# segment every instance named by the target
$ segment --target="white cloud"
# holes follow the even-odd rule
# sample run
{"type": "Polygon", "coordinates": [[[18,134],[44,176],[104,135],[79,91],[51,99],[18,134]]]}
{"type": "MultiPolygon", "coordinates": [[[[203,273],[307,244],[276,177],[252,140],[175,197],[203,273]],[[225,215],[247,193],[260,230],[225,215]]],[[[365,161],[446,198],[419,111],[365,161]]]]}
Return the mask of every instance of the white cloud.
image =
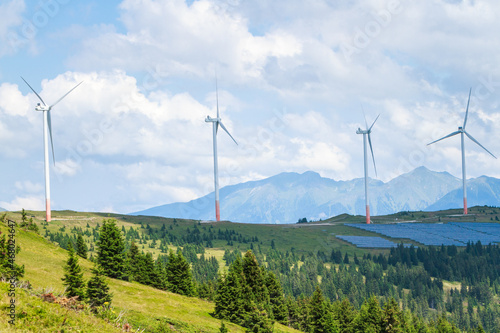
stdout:
{"type": "Polygon", "coordinates": [[[94,68],[98,66],[108,68],[125,68],[129,70],[151,70],[151,64],[155,64],[171,75],[191,75],[212,77],[214,68],[210,64],[220,64],[220,70],[238,76],[238,80],[246,80],[259,77],[269,57],[286,58],[301,53],[302,45],[293,35],[281,30],[267,32],[264,36],[254,36],[248,30],[247,21],[242,15],[224,10],[214,2],[205,0],[197,1],[188,6],[184,1],[178,0],[166,2],[127,0],[121,4],[122,14],[121,19],[127,28],[127,34],[107,31],[98,37],[85,41],[83,52],[71,61],[76,68],[94,68]]]}
{"type": "Polygon", "coordinates": [[[22,24],[22,14],[25,9],[25,4],[23,0],[12,0],[3,2],[0,5],[0,13],[2,13],[2,19],[0,22],[0,56],[11,53],[15,53],[21,45],[25,44],[25,38],[14,30],[22,24]]]}
{"type": "Polygon", "coordinates": [[[15,187],[19,190],[24,191],[30,193],[38,193],[43,191],[43,186],[39,183],[34,183],[30,181],[16,181],[15,183],[15,187]]]}
{"type": "Polygon", "coordinates": [[[45,201],[43,196],[37,196],[29,195],[22,197],[16,197],[10,202],[1,201],[0,204],[1,207],[9,211],[17,211],[22,209],[33,210],[45,210],[45,201]]]}

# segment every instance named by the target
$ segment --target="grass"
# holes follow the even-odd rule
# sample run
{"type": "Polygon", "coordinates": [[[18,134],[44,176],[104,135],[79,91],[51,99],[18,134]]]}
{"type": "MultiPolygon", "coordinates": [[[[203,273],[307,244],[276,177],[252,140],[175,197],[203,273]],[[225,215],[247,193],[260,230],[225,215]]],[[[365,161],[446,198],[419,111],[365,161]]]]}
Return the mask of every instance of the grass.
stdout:
{"type": "Polygon", "coordinates": [[[78,312],[61,307],[59,304],[45,302],[37,296],[31,295],[29,291],[21,289],[16,289],[16,311],[17,317],[15,327],[7,322],[11,319],[5,315],[10,299],[7,295],[8,283],[0,283],[0,292],[2,296],[0,306],[1,315],[0,318],[0,332],[62,332],[66,330],[74,332],[89,332],[96,331],[97,327],[99,332],[108,333],[123,332],[123,330],[87,312],[83,311],[78,312]]]}
{"type": "MultiPolygon", "coordinates": [[[[116,312],[125,312],[124,318],[131,324],[133,329],[146,329],[151,332],[168,332],[172,331],[185,332],[218,332],[220,325],[220,321],[212,317],[214,307],[213,303],[196,298],[187,297],[156,289],[136,283],[112,279],[108,279],[111,292],[114,296],[112,302],[116,312]]],[[[21,246],[21,251],[16,258],[17,263],[25,266],[26,273],[23,280],[29,280],[35,290],[39,293],[43,290],[61,294],[64,290],[61,279],[63,275],[63,267],[67,258],[67,252],[32,232],[28,232],[18,228],[16,235],[16,243],[21,246]]],[[[116,328],[89,314],[67,311],[59,305],[47,303],[23,290],[18,290],[17,294],[18,304],[17,313],[26,313],[17,322],[18,331],[49,332],[60,332],[63,319],[67,317],[65,325],[75,332],[117,332],[116,328]]],[[[16,331],[9,326],[6,308],[9,302],[6,291],[6,284],[2,284],[2,293],[0,323],[0,331],[16,331]]],[[[79,260],[86,280],[90,277],[90,270],[93,263],[84,259],[79,260]]],[[[244,332],[243,328],[230,323],[225,323],[230,332],[244,332]]],[[[298,332],[292,329],[276,324],[276,332],[298,332]]],[[[5,233],[7,229],[2,225],[0,230],[5,233]]]]}

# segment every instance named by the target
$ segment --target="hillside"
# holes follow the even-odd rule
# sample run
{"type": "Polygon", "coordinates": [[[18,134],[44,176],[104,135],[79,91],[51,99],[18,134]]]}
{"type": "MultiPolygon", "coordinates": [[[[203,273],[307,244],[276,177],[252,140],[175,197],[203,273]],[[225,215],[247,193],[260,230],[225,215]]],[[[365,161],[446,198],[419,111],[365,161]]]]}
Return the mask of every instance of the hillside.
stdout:
{"type": "MultiPolygon", "coordinates": [[[[117,313],[125,311],[124,318],[131,324],[134,329],[149,329],[170,331],[170,327],[182,332],[218,332],[220,321],[210,316],[214,308],[213,303],[196,298],[183,296],[152,288],[144,285],[109,278],[110,289],[113,294],[113,304],[117,313]]],[[[64,291],[61,279],[63,275],[63,267],[67,257],[67,251],[35,234],[19,228],[16,234],[16,243],[22,248],[16,259],[18,264],[25,265],[26,273],[23,280],[30,281],[34,289],[34,293],[44,291],[58,294],[64,291]]],[[[65,313],[58,305],[45,303],[42,308],[49,313],[44,318],[50,318],[49,331],[61,326],[64,319],[65,313]]],[[[26,311],[32,315],[33,310],[27,309],[33,305],[42,306],[41,301],[33,296],[29,297],[19,290],[21,300],[26,301],[21,303],[16,312],[26,311]]],[[[41,323],[34,323],[41,318],[27,316],[18,322],[23,327],[31,327],[31,331],[39,331],[41,323]]],[[[80,258],[80,264],[87,280],[90,276],[91,262],[80,258]]],[[[2,314],[0,322],[0,331],[5,332],[10,328],[6,316],[2,314]]],[[[77,221],[95,225],[100,220],[94,216],[86,218],[81,218],[77,221]]],[[[80,329],[85,328],[88,320],[84,318],[74,320],[73,325],[82,325],[80,329]]],[[[277,332],[294,332],[295,330],[276,324],[277,332]]],[[[226,322],[231,332],[243,332],[242,328],[226,322]]],[[[3,292],[2,306],[6,306],[9,300],[3,292]]],[[[89,322],[100,325],[104,322],[93,319],[89,322]]],[[[69,226],[75,221],[63,220],[69,226]]],[[[0,230],[4,233],[8,230],[2,225],[0,230]]],[[[9,216],[19,219],[18,215],[12,214],[9,216]]],[[[117,331],[109,327],[109,332],[117,331]]]]}
{"type": "MultiPolygon", "coordinates": [[[[220,191],[221,217],[226,220],[248,223],[294,223],[299,219],[305,217],[309,220],[319,220],[342,214],[361,215],[365,213],[364,192],[364,180],[360,178],[349,181],[339,181],[322,177],[317,173],[308,171],[302,174],[294,173],[283,173],[261,180],[223,187],[220,191]]],[[[445,200],[446,196],[460,188],[461,181],[448,173],[431,171],[424,167],[420,167],[408,173],[403,174],[386,183],[378,180],[370,179],[370,192],[371,210],[373,215],[385,215],[405,211],[431,210],[457,208],[462,205],[452,200],[445,200]],[[442,202],[437,209],[431,209],[436,202],[442,202]]],[[[214,193],[185,203],[175,203],[158,206],[131,214],[207,220],[214,220],[214,193]]],[[[488,205],[500,205],[500,198],[488,194],[498,181],[493,178],[470,180],[471,185],[482,181],[486,185],[477,189],[478,200],[470,203],[485,204],[481,199],[488,196],[488,205]]]]}
{"type": "MultiPolygon", "coordinates": [[[[298,303],[305,301],[300,295],[308,297],[313,293],[315,284],[320,283],[324,293],[332,302],[346,295],[357,310],[374,291],[382,302],[391,296],[427,320],[436,320],[436,309],[428,301],[439,302],[439,309],[447,308],[451,319],[457,313],[456,302],[451,295],[452,289],[462,287],[454,278],[450,271],[446,270],[449,281],[436,280],[430,286],[431,277],[420,265],[399,271],[386,264],[394,252],[386,248],[359,248],[335,236],[340,235],[381,237],[373,232],[343,225],[364,221],[361,216],[341,215],[321,222],[286,225],[260,225],[225,222],[211,223],[144,216],[136,216],[62,211],[53,213],[54,220],[50,224],[43,223],[43,212],[26,212],[39,224],[41,234],[56,241],[64,248],[70,240],[74,242],[77,233],[82,233],[87,244],[91,249],[95,243],[95,232],[105,219],[114,217],[128,242],[133,241],[156,258],[170,249],[181,249],[188,259],[196,248],[192,269],[196,270],[196,260],[213,257],[218,261],[220,273],[227,271],[226,262],[252,247],[259,261],[270,269],[279,277],[285,293],[296,298],[298,303]],[[429,285],[423,289],[403,281],[413,281],[429,285]],[[213,239],[203,240],[209,234],[219,235],[213,239]],[[336,289],[343,285],[350,285],[352,289],[336,289]],[[418,291],[423,294],[412,296],[410,291],[418,291]],[[404,274],[405,278],[399,282],[400,274],[404,274]]],[[[136,283],[109,279],[111,290],[114,294],[113,304],[117,313],[124,311],[124,319],[135,328],[146,328],[146,332],[161,331],[160,327],[166,331],[195,332],[217,332],[221,322],[213,317],[214,303],[196,298],[189,298],[136,283]]],[[[17,262],[26,265],[26,279],[31,281],[35,291],[30,294],[40,294],[41,289],[61,293],[63,289],[61,279],[63,272],[62,268],[67,257],[66,251],[31,232],[19,230],[17,237],[22,249],[17,262]]],[[[403,212],[389,216],[377,217],[378,222],[415,221],[436,222],[447,219],[457,221],[458,209],[439,212],[403,212]]],[[[40,300],[21,291],[20,298],[26,304],[37,304],[45,312],[43,324],[53,328],[60,327],[65,317],[64,311],[53,304],[40,303],[40,300]]],[[[470,217],[478,221],[498,220],[498,209],[487,207],[472,207],[470,217]]],[[[69,317],[72,325],[85,331],[85,325],[102,325],[97,319],[83,313],[69,317]]],[[[19,308],[29,314],[22,318],[24,325],[40,326],[34,309],[21,304],[19,308]]],[[[483,311],[485,316],[496,314],[494,309],[468,298],[469,304],[475,304],[472,313],[483,311]]],[[[86,278],[92,265],[91,261],[80,259],[86,278]]],[[[291,328],[275,324],[275,332],[292,332],[291,328]]],[[[495,291],[488,300],[490,304],[498,304],[498,298],[495,291]]],[[[231,332],[244,331],[239,326],[227,324],[231,332]]],[[[484,274],[492,274],[497,271],[483,265],[484,274]]],[[[7,327],[6,318],[0,321],[0,329],[7,327]]],[[[11,217],[20,220],[19,213],[9,213],[11,217]]],[[[496,274],[489,278],[498,286],[496,274]]],[[[499,323],[488,323],[489,327],[497,327],[499,323]]],[[[425,248],[420,244],[410,241],[421,249],[425,248]]],[[[465,329],[472,324],[460,323],[465,329]]],[[[89,253],[95,257],[95,250],[89,253]]],[[[9,301],[4,297],[3,304],[9,301]]],[[[390,239],[399,242],[397,238],[390,239]]]]}

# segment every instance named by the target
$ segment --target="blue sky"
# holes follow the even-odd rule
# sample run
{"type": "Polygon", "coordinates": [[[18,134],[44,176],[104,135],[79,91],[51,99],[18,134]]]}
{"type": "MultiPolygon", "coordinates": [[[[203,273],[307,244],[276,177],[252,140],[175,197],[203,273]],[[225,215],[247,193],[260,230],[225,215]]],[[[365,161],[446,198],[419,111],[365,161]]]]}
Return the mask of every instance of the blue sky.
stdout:
{"type": "MultiPolygon", "coordinates": [[[[42,115],[33,110],[37,99],[19,77],[25,77],[49,104],[81,80],[85,82],[52,111],[56,166],[52,168],[52,208],[86,211],[131,212],[162,204],[193,199],[213,191],[213,171],[211,125],[203,122],[207,114],[215,116],[215,70],[218,74],[219,102],[223,121],[240,145],[236,146],[223,131],[218,137],[221,186],[268,177],[284,171],[304,172],[310,169],[330,178],[345,180],[363,176],[362,138],[354,132],[364,124],[362,105],[369,123],[381,113],[372,135],[379,179],[385,181],[421,165],[461,177],[459,138],[455,137],[427,148],[426,144],[455,130],[463,121],[469,87],[473,87],[467,130],[493,153],[500,156],[499,68],[500,45],[496,42],[500,24],[496,18],[500,5],[493,1],[427,1],[367,0],[330,2],[218,0],[182,1],[127,0],[123,1],[7,0],[0,1],[0,82],[0,153],[2,162],[0,206],[9,209],[44,209],[42,115]]],[[[500,177],[500,163],[470,141],[466,143],[469,178],[484,175],[500,177]]]]}

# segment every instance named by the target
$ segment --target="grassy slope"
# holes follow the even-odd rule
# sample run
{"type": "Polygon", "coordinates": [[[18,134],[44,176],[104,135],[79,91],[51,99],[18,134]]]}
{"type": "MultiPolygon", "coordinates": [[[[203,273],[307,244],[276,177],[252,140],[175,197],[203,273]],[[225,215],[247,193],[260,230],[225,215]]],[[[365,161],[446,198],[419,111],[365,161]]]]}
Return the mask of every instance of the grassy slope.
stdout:
{"type": "MultiPolygon", "coordinates": [[[[185,331],[199,331],[216,332],[221,323],[209,315],[213,310],[213,304],[199,299],[184,297],[137,284],[110,279],[110,287],[115,296],[114,305],[120,310],[128,311],[127,315],[133,324],[139,323],[143,326],[148,324],[147,317],[167,318],[178,327],[184,327],[185,331]]],[[[270,247],[272,239],[279,249],[288,250],[294,247],[298,253],[305,251],[323,251],[328,255],[332,249],[339,249],[343,252],[360,254],[367,251],[374,253],[388,251],[358,249],[334,237],[334,234],[365,235],[377,235],[372,233],[343,225],[343,223],[362,223],[365,218],[358,216],[341,215],[321,222],[302,225],[266,225],[244,224],[225,222],[202,224],[197,226],[201,228],[213,225],[214,229],[234,230],[246,237],[258,236],[259,242],[253,246],[270,247]]],[[[48,288],[57,292],[63,292],[61,278],[63,274],[62,268],[66,259],[66,251],[34,234],[20,231],[17,238],[23,250],[18,256],[18,262],[26,265],[26,279],[31,281],[35,288],[48,288]]],[[[52,212],[55,219],[48,228],[55,233],[61,226],[67,226],[67,233],[71,227],[76,226],[84,228],[88,223],[92,228],[104,218],[113,217],[117,219],[120,226],[137,228],[139,223],[148,224],[158,227],[165,224],[174,228],[168,231],[175,234],[184,233],[187,227],[193,227],[198,221],[179,220],[177,225],[173,225],[173,219],[141,216],[137,217],[109,214],[89,213],[79,213],[70,211],[52,212]]],[[[499,213],[499,208],[475,207],[468,210],[471,214],[465,217],[455,216],[460,213],[460,209],[437,212],[413,212],[373,217],[374,222],[388,222],[414,220],[425,222],[444,222],[449,220],[462,221],[492,222],[499,213]]],[[[224,241],[214,241],[215,249],[207,250],[206,256],[213,255],[222,263],[223,248],[229,248],[224,241]]],[[[86,279],[90,276],[91,261],[80,260],[86,279]]],[[[40,222],[43,218],[43,212],[29,212],[40,226],[40,222]]],[[[250,244],[234,244],[242,250],[246,250],[250,244]]],[[[8,215],[19,221],[21,215],[14,213],[8,215]]],[[[229,325],[231,331],[237,332],[243,329],[229,325]]],[[[0,330],[7,323],[2,316],[0,330]]],[[[282,327],[277,330],[293,331],[282,327]]],[[[158,254],[159,250],[155,249],[150,252],[158,254]]],[[[2,305],[7,301],[4,297],[2,305]]],[[[145,250],[151,251],[146,245],[145,250]]],[[[45,231],[40,227],[41,233],[45,231]]]]}
{"type": "MultiPolygon", "coordinates": [[[[134,328],[139,324],[144,328],[149,324],[152,318],[164,318],[182,331],[205,332],[217,332],[221,322],[210,315],[214,308],[213,303],[194,298],[190,298],[152,288],[135,283],[109,279],[110,290],[114,294],[113,303],[117,311],[125,310],[134,328]]],[[[18,264],[24,264],[26,268],[25,280],[29,280],[35,289],[48,289],[55,293],[64,291],[61,279],[63,275],[63,267],[67,257],[66,251],[48,242],[34,233],[18,230],[15,241],[21,246],[21,250],[16,259],[18,264]]],[[[65,312],[57,305],[47,303],[46,311],[50,313],[47,318],[58,317],[60,321],[65,312]]],[[[80,264],[84,272],[84,276],[87,280],[90,276],[91,261],[80,259],[80,264]]],[[[28,304],[38,304],[39,300],[20,295],[18,299],[21,303],[19,309],[28,304]]],[[[0,332],[6,330],[8,326],[5,311],[0,317],[0,332]]],[[[243,329],[235,325],[227,324],[231,332],[243,332],[243,329]]],[[[290,332],[294,330],[276,324],[277,331],[290,332]]],[[[3,296],[0,306],[4,309],[8,301],[7,297],[3,296]]],[[[2,226],[1,231],[6,233],[6,228],[2,226]]],[[[103,323],[94,321],[95,326],[103,323]]],[[[88,322],[85,316],[81,321],[88,322]]],[[[29,319],[23,323],[28,326],[29,319]]],[[[33,321],[39,320],[33,316],[33,321]]],[[[55,318],[49,320],[56,322],[55,318]]]]}

